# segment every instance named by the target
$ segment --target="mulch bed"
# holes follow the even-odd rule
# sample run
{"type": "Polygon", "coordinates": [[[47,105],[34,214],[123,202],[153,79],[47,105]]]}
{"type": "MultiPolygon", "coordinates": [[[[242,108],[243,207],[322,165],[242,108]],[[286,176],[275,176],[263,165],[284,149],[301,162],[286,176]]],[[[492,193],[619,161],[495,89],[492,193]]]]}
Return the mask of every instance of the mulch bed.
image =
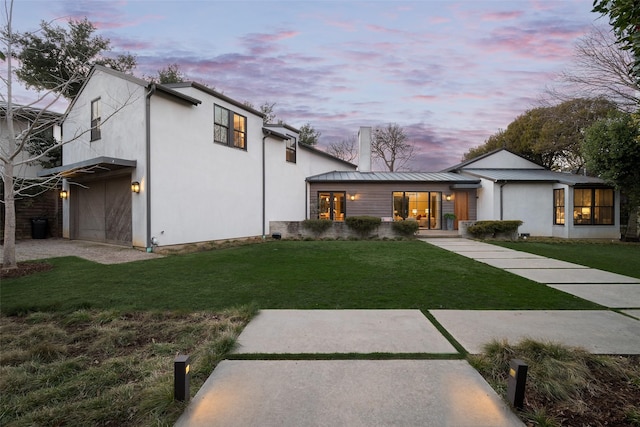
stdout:
{"type": "Polygon", "coordinates": [[[26,276],[34,273],[41,272],[49,271],[53,269],[53,265],[47,263],[41,262],[26,262],[22,263],[18,263],[17,268],[9,269],[4,269],[0,263],[0,279],[10,278],[14,278],[26,276]]]}

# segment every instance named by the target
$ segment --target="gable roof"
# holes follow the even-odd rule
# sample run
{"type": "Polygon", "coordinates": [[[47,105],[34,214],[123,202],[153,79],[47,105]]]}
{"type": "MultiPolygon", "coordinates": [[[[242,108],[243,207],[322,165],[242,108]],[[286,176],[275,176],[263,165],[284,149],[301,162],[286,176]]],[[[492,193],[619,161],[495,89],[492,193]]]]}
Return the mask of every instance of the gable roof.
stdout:
{"type": "Polygon", "coordinates": [[[334,156],[322,150],[316,148],[312,146],[298,141],[297,146],[302,149],[306,150],[320,156],[333,160],[338,161],[355,169],[357,165],[347,161],[334,156]]]}
{"type": "Polygon", "coordinates": [[[430,183],[478,184],[480,179],[467,177],[459,174],[444,172],[371,172],[349,171],[334,171],[313,176],[307,178],[307,182],[313,182],[317,183],[324,182],[349,182],[354,183],[377,182],[383,182],[392,183],[399,182],[430,183]]]}
{"type": "MultiPolygon", "coordinates": [[[[489,163],[486,161],[492,157],[503,157],[503,161],[506,156],[512,161],[517,161],[523,165],[527,165],[526,169],[546,169],[545,167],[534,162],[524,157],[505,148],[500,148],[465,161],[450,167],[443,170],[443,172],[453,172],[468,168],[475,163],[489,163]]],[[[504,169],[514,169],[513,165],[508,165],[504,169]]],[[[491,169],[502,169],[501,167],[488,167],[491,169]]],[[[472,168],[477,169],[481,168],[477,166],[472,168]]],[[[522,167],[518,168],[522,170],[522,167]]]]}
{"type": "Polygon", "coordinates": [[[245,110],[262,118],[266,115],[263,113],[245,104],[240,102],[212,89],[207,86],[203,84],[192,81],[186,81],[188,82],[174,83],[163,85],[166,87],[172,89],[177,89],[189,87],[192,87],[203,92],[223,100],[237,107],[245,110]]]}

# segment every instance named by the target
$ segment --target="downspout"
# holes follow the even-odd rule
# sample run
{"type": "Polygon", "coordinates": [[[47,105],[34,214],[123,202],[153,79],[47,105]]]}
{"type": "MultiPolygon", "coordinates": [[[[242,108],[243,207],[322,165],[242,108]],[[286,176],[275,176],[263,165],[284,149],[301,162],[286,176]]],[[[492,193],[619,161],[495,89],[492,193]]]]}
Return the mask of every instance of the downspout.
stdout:
{"type": "Polygon", "coordinates": [[[146,96],[146,172],[146,181],[145,185],[146,201],[146,248],[147,252],[152,252],[153,248],[151,240],[151,184],[150,186],[151,166],[150,152],[151,146],[151,137],[150,133],[151,129],[150,123],[151,115],[150,109],[151,105],[150,97],[156,92],[156,85],[152,83],[146,96]]]}
{"type": "Polygon", "coordinates": [[[262,239],[265,240],[266,238],[266,228],[265,224],[266,220],[266,162],[265,158],[266,154],[266,139],[270,133],[269,131],[266,131],[263,137],[262,142],[262,239]]]}
{"type": "Polygon", "coordinates": [[[503,220],[503,188],[507,183],[508,182],[504,181],[500,183],[500,220],[503,220]]]}

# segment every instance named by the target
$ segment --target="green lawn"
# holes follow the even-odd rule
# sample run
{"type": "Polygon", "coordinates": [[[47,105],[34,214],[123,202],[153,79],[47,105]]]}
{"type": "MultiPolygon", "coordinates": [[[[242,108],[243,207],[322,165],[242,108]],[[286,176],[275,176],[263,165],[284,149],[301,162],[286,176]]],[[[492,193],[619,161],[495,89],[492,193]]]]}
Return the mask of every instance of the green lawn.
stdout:
{"type": "Polygon", "coordinates": [[[435,308],[466,309],[593,309],[599,306],[503,271],[418,241],[275,241],[118,265],[102,265],[72,257],[53,259],[54,270],[19,279],[3,280],[1,285],[2,313],[11,314],[33,311],[72,311],[79,308],[134,310],[174,310],[178,311],[215,310],[252,303],[262,308],[416,308],[424,310],[435,308]]]}
{"type": "Polygon", "coordinates": [[[545,239],[540,241],[533,240],[513,242],[490,242],[500,246],[562,260],[594,268],[634,277],[640,278],[640,244],[636,243],[608,242],[579,242],[564,240],[545,239]]]}

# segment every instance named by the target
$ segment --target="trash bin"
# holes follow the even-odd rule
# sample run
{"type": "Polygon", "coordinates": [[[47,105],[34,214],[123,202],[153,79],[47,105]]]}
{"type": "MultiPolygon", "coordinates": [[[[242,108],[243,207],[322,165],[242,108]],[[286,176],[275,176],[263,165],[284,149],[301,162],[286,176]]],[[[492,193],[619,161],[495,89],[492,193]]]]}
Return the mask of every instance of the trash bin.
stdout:
{"type": "Polygon", "coordinates": [[[45,218],[31,218],[32,230],[32,239],[45,239],[47,236],[48,220],[45,218]]]}

